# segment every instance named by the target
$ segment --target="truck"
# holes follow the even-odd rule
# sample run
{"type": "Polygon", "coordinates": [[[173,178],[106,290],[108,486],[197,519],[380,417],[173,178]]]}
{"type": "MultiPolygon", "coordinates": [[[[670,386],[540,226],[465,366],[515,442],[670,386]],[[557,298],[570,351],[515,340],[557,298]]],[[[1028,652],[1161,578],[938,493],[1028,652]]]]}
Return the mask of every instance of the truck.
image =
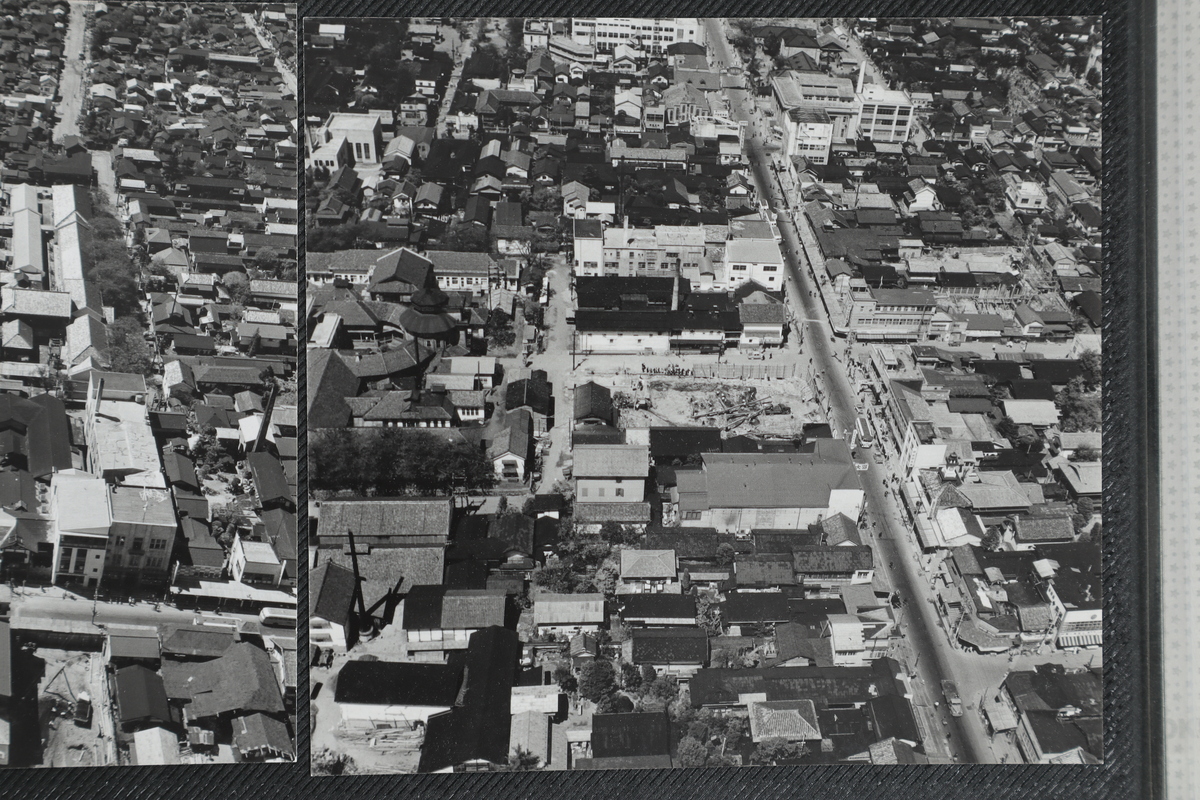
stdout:
{"type": "Polygon", "coordinates": [[[91,699],[89,693],[85,691],[81,691],[76,699],[73,718],[74,723],[80,727],[91,728],[92,712],[93,708],[91,699]]]}
{"type": "Polygon", "coordinates": [[[947,706],[952,716],[957,717],[961,717],[963,713],[962,701],[955,683],[949,680],[944,680],[941,682],[943,694],[947,703],[947,706]]]}

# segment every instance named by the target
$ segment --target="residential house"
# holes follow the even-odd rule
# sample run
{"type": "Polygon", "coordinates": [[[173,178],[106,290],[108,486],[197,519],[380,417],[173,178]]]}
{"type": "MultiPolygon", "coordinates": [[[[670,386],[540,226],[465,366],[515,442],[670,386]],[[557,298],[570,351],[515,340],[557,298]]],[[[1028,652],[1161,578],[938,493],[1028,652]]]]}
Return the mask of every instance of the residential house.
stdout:
{"type": "Polygon", "coordinates": [[[685,684],[698,670],[707,667],[709,659],[709,642],[707,632],[700,628],[663,629],[635,628],[628,639],[622,645],[622,654],[625,661],[640,667],[646,665],[653,667],[657,675],[674,677],[685,684]]]}
{"type": "Polygon", "coordinates": [[[570,637],[582,633],[594,633],[607,623],[604,595],[600,593],[568,594],[555,594],[547,592],[536,593],[533,599],[534,621],[539,636],[553,635],[559,637],[570,637]]]}
{"type": "Polygon", "coordinates": [[[620,555],[620,585],[617,590],[618,594],[659,593],[676,593],[680,591],[678,581],[678,566],[674,550],[662,550],[624,549],[620,555]]]}
{"type": "Polygon", "coordinates": [[[352,570],[330,561],[325,561],[311,569],[309,581],[310,614],[309,621],[309,642],[319,648],[328,648],[337,653],[344,653],[352,643],[356,632],[354,624],[354,603],[357,584],[352,570]]]}
{"type": "Polygon", "coordinates": [[[493,626],[503,627],[505,620],[506,595],[503,589],[449,589],[443,586],[414,586],[404,599],[402,625],[406,633],[408,654],[415,660],[441,661],[450,651],[466,649],[474,632],[493,626]]]}

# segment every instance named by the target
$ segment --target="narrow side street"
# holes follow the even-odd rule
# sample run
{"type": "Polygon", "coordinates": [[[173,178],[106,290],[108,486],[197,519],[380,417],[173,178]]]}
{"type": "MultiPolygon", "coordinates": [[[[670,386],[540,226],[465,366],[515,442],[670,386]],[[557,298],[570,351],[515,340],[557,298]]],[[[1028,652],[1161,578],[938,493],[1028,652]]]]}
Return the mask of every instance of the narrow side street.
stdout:
{"type": "Polygon", "coordinates": [[[87,28],[93,11],[94,3],[81,0],[69,0],[70,14],[64,49],[65,61],[58,90],[59,100],[57,107],[58,120],[53,131],[52,140],[60,144],[66,136],[79,135],[79,117],[82,109],[86,84],[86,74],[89,55],[86,51],[87,28]]]}
{"type": "MultiPolygon", "coordinates": [[[[253,13],[245,12],[243,18],[247,25],[254,33],[260,44],[264,48],[274,51],[275,47],[271,40],[262,29],[253,13]]],[[[294,73],[282,60],[277,58],[274,66],[279,72],[285,84],[293,96],[297,96],[298,84],[294,73]]]]}

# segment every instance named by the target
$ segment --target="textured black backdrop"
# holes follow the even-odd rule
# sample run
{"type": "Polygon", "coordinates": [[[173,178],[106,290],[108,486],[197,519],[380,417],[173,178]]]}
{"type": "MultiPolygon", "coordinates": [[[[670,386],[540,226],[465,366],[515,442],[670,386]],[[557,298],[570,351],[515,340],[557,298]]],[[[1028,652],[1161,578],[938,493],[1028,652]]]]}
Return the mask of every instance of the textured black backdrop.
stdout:
{"type": "MultiPolygon", "coordinates": [[[[291,765],[15,770],[0,772],[0,797],[124,800],[226,798],[426,798],[629,799],[638,798],[706,800],[787,798],[977,798],[1148,798],[1159,794],[1159,755],[1158,661],[1150,652],[1161,637],[1152,603],[1157,575],[1155,374],[1148,331],[1152,330],[1154,281],[1153,216],[1153,4],[1136,0],[1016,2],[777,2],[754,4],[708,0],[699,3],[581,2],[571,5],[548,2],[385,2],[381,0],[309,0],[300,3],[301,17],[590,15],[595,16],[1015,16],[1104,15],[1104,213],[1105,547],[1105,764],[1091,767],[996,766],[974,765],[893,767],[841,766],[712,770],[621,771],[311,778],[308,774],[307,664],[300,658],[298,763],[291,765]]],[[[307,609],[307,574],[301,573],[299,607],[307,609]]],[[[307,653],[307,627],[301,624],[299,654],[307,653]]],[[[306,542],[305,514],[301,513],[301,543],[306,542]]],[[[305,479],[302,437],[300,480],[305,479]]],[[[303,363],[299,385],[306,386],[303,363]]]]}

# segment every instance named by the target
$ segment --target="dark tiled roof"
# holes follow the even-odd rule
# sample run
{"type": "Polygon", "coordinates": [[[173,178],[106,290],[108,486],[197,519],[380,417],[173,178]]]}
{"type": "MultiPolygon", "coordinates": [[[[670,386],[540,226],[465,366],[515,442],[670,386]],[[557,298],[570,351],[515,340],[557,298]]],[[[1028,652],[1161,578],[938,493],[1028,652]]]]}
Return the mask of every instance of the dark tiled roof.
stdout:
{"type": "Polygon", "coordinates": [[[696,615],[696,601],[692,595],[656,594],[636,594],[624,595],[619,598],[622,617],[626,619],[680,619],[685,618],[694,619],[696,615]]]}
{"type": "Polygon", "coordinates": [[[665,711],[616,714],[595,714],[592,719],[592,750],[595,758],[602,758],[669,755],[671,748],[671,730],[670,721],[665,711]]]}
{"type": "Polygon", "coordinates": [[[427,664],[356,660],[347,662],[338,674],[335,696],[335,702],[376,705],[403,705],[443,707],[453,707],[458,696],[462,679],[462,668],[446,664],[427,664]]]}
{"type": "Polygon", "coordinates": [[[474,760],[483,760],[496,764],[506,763],[508,757],[511,720],[511,690],[515,682],[521,644],[516,632],[494,626],[472,633],[466,656],[466,683],[457,706],[450,711],[429,718],[418,768],[420,772],[433,772],[474,760]]]}
{"type": "Polygon", "coordinates": [[[709,657],[709,646],[707,634],[703,629],[697,627],[674,629],[634,629],[631,636],[632,650],[632,660],[634,664],[695,664],[706,665],[709,657]]]}
{"type": "Polygon", "coordinates": [[[334,562],[326,561],[314,568],[310,576],[310,616],[345,625],[349,622],[353,608],[355,583],[353,572],[334,562]]]}

